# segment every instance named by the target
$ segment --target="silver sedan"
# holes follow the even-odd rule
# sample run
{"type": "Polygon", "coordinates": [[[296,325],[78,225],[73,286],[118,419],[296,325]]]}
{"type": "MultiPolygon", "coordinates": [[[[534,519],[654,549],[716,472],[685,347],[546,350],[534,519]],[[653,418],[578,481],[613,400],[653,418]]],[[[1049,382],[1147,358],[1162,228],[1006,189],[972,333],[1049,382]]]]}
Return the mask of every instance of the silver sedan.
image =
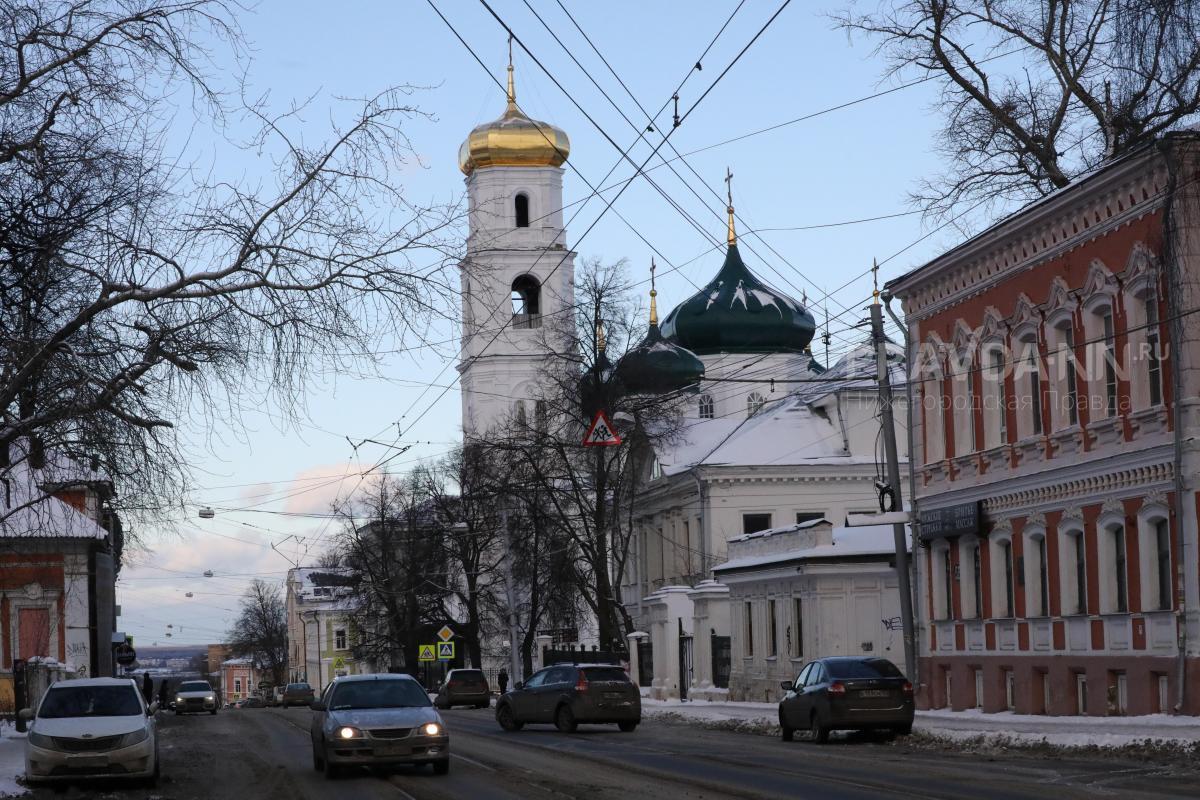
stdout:
{"type": "Polygon", "coordinates": [[[345,767],[359,766],[384,767],[431,764],[435,774],[444,775],[449,772],[449,737],[442,719],[432,704],[424,688],[411,676],[399,674],[376,674],[340,677],[334,680],[311,705],[313,712],[310,729],[314,767],[332,780],[345,767]]]}

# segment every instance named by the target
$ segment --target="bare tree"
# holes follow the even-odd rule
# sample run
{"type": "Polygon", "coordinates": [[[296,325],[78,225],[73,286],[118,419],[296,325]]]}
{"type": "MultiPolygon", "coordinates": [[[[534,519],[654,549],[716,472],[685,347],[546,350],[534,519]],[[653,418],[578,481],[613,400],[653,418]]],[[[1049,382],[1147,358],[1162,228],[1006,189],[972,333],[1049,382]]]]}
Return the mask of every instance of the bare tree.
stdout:
{"type": "Polygon", "coordinates": [[[637,343],[646,329],[644,313],[628,291],[624,262],[607,266],[594,262],[585,264],[578,286],[580,314],[549,336],[569,342],[568,357],[550,361],[543,378],[544,394],[537,404],[543,411],[507,422],[508,435],[493,434],[488,445],[521,467],[510,471],[522,480],[526,496],[536,487],[537,507],[527,507],[528,512],[554,532],[550,539],[568,543],[559,554],[569,556],[565,569],[558,570],[556,582],[547,586],[566,598],[569,585],[597,621],[598,637],[603,648],[622,648],[625,634],[632,631],[632,622],[618,593],[628,561],[633,531],[632,500],[654,444],[678,437],[682,420],[679,409],[669,397],[626,394],[613,380],[612,365],[624,351],[637,343]],[[586,447],[581,444],[594,412],[601,407],[622,426],[625,443],[618,447],[586,447]]]}
{"type": "Polygon", "coordinates": [[[303,413],[303,395],[314,366],[370,366],[378,341],[420,339],[448,290],[441,271],[455,257],[457,210],[450,206],[425,208],[407,201],[391,170],[415,158],[402,126],[424,116],[410,101],[411,87],[398,87],[357,103],[324,139],[301,127],[299,106],[277,115],[256,100],[233,105],[211,79],[209,54],[199,42],[226,42],[236,57],[242,47],[232,5],[216,0],[44,0],[0,1],[0,376],[0,466],[52,453],[95,461],[120,489],[121,510],[160,518],[183,497],[189,465],[176,423],[236,423],[243,406],[271,402],[290,415],[303,413]],[[194,108],[219,132],[248,122],[258,131],[241,146],[274,169],[265,179],[239,178],[196,169],[185,154],[169,153],[170,109],[190,89],[194,108]]]}
{"type": "Polygon", "coordinates": [[[906,0],[883,3],[875,13],[842,12],[834,18],[845,31],[866,34],[888,60],[888,77],[935,77],[943,87],[936,110],[946,118],[937,145],[947,164],[945,174],[924,182],[911,199],[933,217],[949,218],[977,205],[992,206],[1034,199],[1066,185],[1076,176],[1104,161],[1137,148],[1186,121],[1200,109],[1200,1],[1182,0],[906,0]]]}
{"type": "Polygon", "coordinates": [[[337,540],[343,566],[350,572],[352,588],[348,604],[356,645],[356,656],[373,662],[390,671],[416,671],[423,629],[446,620],[447,571],[441,538],[446,526],[425,493],[422,479],[411,474],[402,480],[383,474],[362,492],[334,509],[343,522],[337,540]]]}
{"type": "Polygon", "coordinates": [[[227,635],[231,651],[235,656],[251,658],[257,667],[270,672],[274,685],[280,685],[284,680],[287,663],[287,631],[286,610],[279,585],[255,579],[247,589],[240,602],[240,614],[227,635]]]}

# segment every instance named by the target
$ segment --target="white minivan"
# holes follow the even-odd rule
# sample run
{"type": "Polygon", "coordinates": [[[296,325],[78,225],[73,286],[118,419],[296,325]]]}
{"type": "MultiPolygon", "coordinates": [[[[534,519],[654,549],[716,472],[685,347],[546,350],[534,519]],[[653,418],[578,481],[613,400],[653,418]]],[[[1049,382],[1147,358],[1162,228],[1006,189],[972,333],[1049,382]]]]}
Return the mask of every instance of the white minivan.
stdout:
{"type": "Polygon", "coordinates": [[[27,784],[97,777],[137,779],[154,786],[159,774],[159,765],[155,717],[157,703],[146,704],[134,680],[114,678],[91,678],[56,682],[46,691],[36,709],[22,709],[19,714],[30,723],[25,749],[27,784]]]}

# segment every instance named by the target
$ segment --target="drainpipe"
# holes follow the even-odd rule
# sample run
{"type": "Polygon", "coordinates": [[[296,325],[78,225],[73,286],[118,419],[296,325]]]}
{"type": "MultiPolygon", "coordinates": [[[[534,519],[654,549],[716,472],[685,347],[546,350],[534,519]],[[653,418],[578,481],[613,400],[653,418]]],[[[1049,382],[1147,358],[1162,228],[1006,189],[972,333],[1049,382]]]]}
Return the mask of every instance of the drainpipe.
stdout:
{"type": "Polygon", "coordinates": [[[1186,578],[1186,536],[1184,522],[1184,494],[1182,420],[1180,409],[1182,382],[1180,365],[1182,326],[1175,288],[1182,286],[1175,254],[1173,217],[1178,183],[1178,167],[1172,142],[1174,137],[1158,141],[1158,147],[1165,157],[1168,173],[1168,185],[1163,213],[1163,254],[1162,263],[1167,269],[1167,297],[1170,344],[1172,349],[1171,370],[1173,415],[1174,499],[1172,511],[1177,521],[1178,533],[1175,559],[1177,587],[1177,701],[1174,707],[1175,714],[1184,714],[1187,697],[1187,628],[1188,624],[1186,578]]]}

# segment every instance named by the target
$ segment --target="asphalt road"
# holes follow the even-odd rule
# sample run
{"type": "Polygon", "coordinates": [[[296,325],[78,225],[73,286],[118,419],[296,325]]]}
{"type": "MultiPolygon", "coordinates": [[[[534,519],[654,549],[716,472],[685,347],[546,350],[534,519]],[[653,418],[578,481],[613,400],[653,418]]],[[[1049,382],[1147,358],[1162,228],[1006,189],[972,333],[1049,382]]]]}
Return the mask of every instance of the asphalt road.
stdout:
{"type": "Polygon", "coordinates": [[[1058,757],[1026,753],[975,754],[932,750],[861,736],[839,738],[825,746],[732,732],[705,730],[682,724],[647,721],[633,733],[620,733],[615,726],[585,727],[567,736],[548,726],[533,726],[517,733],[501,732],[489,710],[457,710],[443,713],[451,734],[451,774],[437,777],[427,768],[382,775],[363,770],[330,781],[312,769],[307,709],[246,709],[191,716],[161,715],[159,724],[163,779],[157,789],[130,788],[118,784],[74,786],[66,790],[38,789],[35,797],[102,797],[173,800],[284,800],[326,798],[409,800],[520,798],[531,800],[653,798],[949,798],[1194,797],[1199,773],[1190,767],[1105,756],[1058,757]]]}

